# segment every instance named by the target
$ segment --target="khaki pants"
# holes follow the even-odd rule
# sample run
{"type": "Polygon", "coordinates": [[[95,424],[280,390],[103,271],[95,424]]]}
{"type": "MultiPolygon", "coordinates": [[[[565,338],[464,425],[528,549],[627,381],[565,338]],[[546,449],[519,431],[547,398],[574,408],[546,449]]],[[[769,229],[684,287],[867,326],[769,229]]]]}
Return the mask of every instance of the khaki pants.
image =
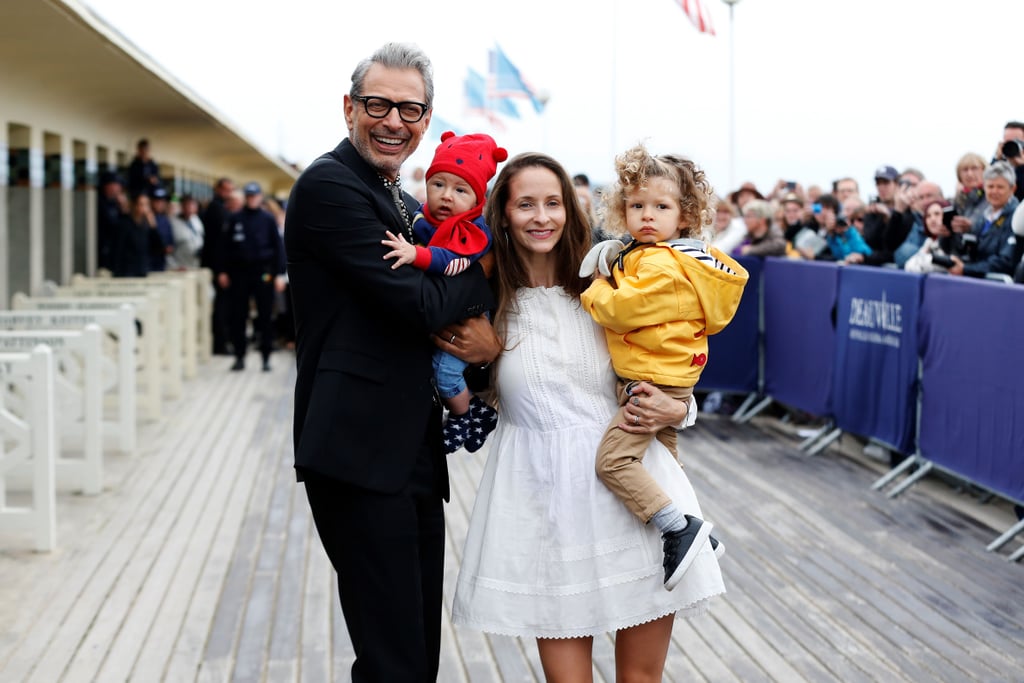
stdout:
{"type": "MultiPolygon", "coordinates": [[[[599,445],[596,462],[596,470],[599,478],[626,506],[636,516],[646,524],[656,512],[672,502],[643,466],[642,460],[652,438],[651,433],[633,434],[620,429],[617,425],[630,422],[624,407],[629,397],[626,390],[634,381],[619,379],[617,392],[620,408],[613,417],[599,445]]],[[[663,428],[655,436],[676,458],[677,440],[675,427],[668,426],[663,428]]],[[[692,394],[694,387],[676,387],[655,385],[670,397],[686,403],[692,394]]]]}

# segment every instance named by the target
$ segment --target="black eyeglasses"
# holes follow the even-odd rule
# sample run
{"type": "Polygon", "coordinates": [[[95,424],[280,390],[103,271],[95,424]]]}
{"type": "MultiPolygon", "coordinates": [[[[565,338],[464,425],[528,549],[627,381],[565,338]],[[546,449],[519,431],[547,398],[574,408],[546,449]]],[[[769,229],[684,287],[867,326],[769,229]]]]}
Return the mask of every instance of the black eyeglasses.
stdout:
{"type": "Polygon", "coordinates": [[[394,108],[398,109],[401,120],[407,123],[415,123],[420,121],[429,109],[429,105],[413,101],[407,101],[395,102],[382,97],[353,95],[352,99],[362,103],[365,111],[370,117],[380,119],[386,118],[394,108]]]}

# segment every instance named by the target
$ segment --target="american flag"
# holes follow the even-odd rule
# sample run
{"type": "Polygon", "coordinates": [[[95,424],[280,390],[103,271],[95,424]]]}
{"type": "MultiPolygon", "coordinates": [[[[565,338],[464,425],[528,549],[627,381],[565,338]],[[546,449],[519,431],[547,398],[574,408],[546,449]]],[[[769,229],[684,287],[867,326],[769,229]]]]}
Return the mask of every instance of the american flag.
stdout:
{"type": "Polygon", "coordinates": [[[712,24],[711,15],[701,0],[676,0],[696,28],[701,32],[716,35],[712,24]]]}

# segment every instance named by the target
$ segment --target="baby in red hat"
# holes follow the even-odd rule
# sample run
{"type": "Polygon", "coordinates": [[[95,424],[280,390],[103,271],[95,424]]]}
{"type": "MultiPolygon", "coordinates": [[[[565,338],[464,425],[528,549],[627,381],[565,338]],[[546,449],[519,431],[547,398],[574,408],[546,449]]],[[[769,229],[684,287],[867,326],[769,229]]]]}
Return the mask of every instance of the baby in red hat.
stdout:
{"type": "MultiPolygon", "coordinates": [[[[392,269],[408,264],[432,274],[453,276],[463,271],[488,251],[491,243],[491,233],[482,215],[487,185],[496,172],[497,163],[508,159],[507,150],[498,146],[490,136],[485,134],[456,135],[449,131],[443,133],[432,162],[426,173],[426,201],[415,215],[412,233],[419,244],[410,244],[401,236],[388,231],[382,243],[393,250],[384,256],[395,259],[392,269]]],[[[444,427],[445,450],[448,454],[463,446],[470,452],[478,450],[497,423],[495,410],[468,391],[463,375],[467,363],[446,352],[437,349],[433,357],[435,384],[450,413],[444,427]]]]}

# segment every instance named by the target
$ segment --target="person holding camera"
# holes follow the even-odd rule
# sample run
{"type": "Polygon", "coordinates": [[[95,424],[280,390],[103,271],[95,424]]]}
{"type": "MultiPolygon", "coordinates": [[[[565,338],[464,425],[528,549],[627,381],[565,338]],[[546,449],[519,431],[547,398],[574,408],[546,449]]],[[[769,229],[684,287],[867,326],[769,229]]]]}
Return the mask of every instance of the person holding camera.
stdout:
{"type": "MultiPolygon", "coordinates": [[[[909,188],[905,196],[902,189],[897,192],[896,209],[902,211],[901,242],[894,252],[893,259],[898,267],[903,268],[907,260],[917,252],[925,241],[923,209],[933,201],[944,198],[941,189],[937,183],[926,180],[921,180],[909,188]],[[906,196],[910,197],[909,208],[902,209],[906,204],[906,196]]],[[[906,171],[901,178],[901,183],[907,175],[906,171]]]]}
{"type": "Polygon", "coordinates": [[[956,251],[955,241],[956,235],[951,231],[950,222],[956,214],[956,210],[950,202],[944,199],[939,199],[929,203],[924,212],[924,229],[926,238],[920,249],[906,261],[904,269],[909,272],[925,274],[932,273],[945,273],[955,264],[951,256],[956,251]]]}
{"type": "Polygon", "coordinates": [[[1012,227],[1012,217],[1020,202],[1013,194],[1016,187],[1016,173],[1007,161],[997,161],[988,167],[983,174],[985,197],[990,206],[975,219],[970,232],[961,233],[961,255],[951,255],[953,264],[948,271],[951,275],[964,275],[983,278],[989,273],[1001,273],[1012,276],[1015,268],[1021,257],[1021,249],[1024,245],[1024,240],[1019,240],[1012,227]],[[976,243],[973,254],[969,249],[972,242],[976,243]]]}
{"type": "Polygon", "coordinates": [[[893,262],[895,250],[906,236],[903,226],[903,213],[896,208],[899,173],[895,168],[889,165],[883,165],[876,170],[874,179],[877,193],[865,208],[863,225],[861,229],[864,240],[871,249],[871,254],[851,253],[846,258],[847,263],[870,265],[880,265],[893,262]]]}
{"type": "Polygon", "coordinates": [[[1006,161],[1014,168],[1016,177],[1016,187],[1015,196],[1020,201],[1024,201],[1024,122],[1018,121],[1008,121],[1004,127],[1003,141],[998,145],[992,161],[1006,161]]]}

